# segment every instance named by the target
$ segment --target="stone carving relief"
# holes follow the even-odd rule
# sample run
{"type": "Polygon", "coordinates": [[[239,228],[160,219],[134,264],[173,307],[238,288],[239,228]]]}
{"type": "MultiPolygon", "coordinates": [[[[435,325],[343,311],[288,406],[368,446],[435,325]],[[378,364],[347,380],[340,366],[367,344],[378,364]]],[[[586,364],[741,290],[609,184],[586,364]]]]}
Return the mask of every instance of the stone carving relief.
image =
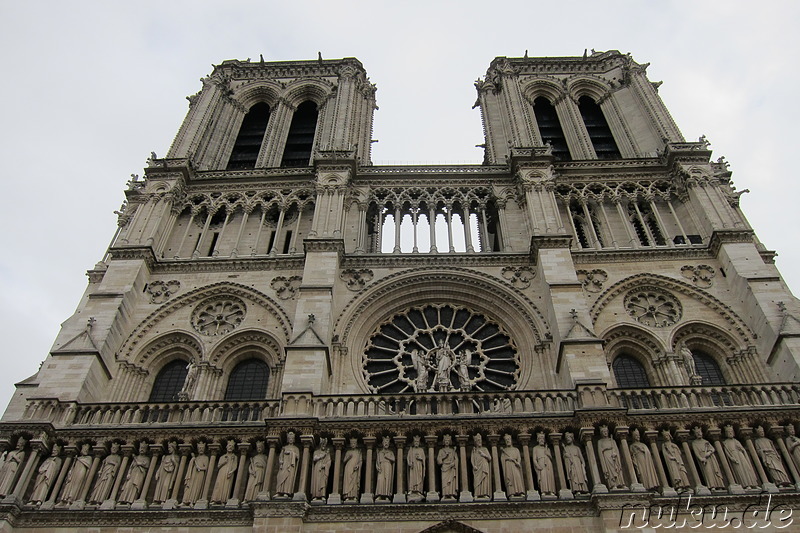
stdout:
{"type": "Polygon", "coordinates": [[[531,281],[535,276],[535,272],[529,267],[523,266],[521,267],[504,267],[501,272],[503,277],[510,282],[511,285],[518,289],[524,289],[529,287],[531,281]]]}
{"type": "Polygon", "coordinates": [[[376,496],[376,502],[387,502],[391,500],[393,493],[393,486],[396,457],[394,452],[390,448],[390,436],[384,436],[381,445],[376,454],[376,467],[377,477],[375,494],[376,496]]]}
{"type": "Polygon", "coordinates": [[[442,497],[442,501],[456,501],[456,497],[458,493],[458,456],[455,449],[452,445],[452,438],[449,434],[445,434],[442,439],[442,446],[438,452],[436,462],[440,465],[442,497]]]}
{"type": "Polygon", "coordinates": [[[774,484],[779,487],[786,487],[792,484],[782,460],[773,442],[765,436],[765,431],[762,425],[755,428],[756,436],[754,440],[754,446],[759,457],[769,477],[774,484]]]}
{"type": "Polygon", "coordinates": [[[11,493],[13,489],[13,485],[20,467],[23,463],[26,455],[25,447],[27,443],[26,439],[20,436],[17,441],[15,450],[11,451],[6,454],[4,462],[0,468],[0,496],[5,496],[11,493]]]}
{"type": "Polygon", "coordinates": [[[591,270],[577,270],[576,273],[579,281],[586,292],[597,293],[601,291],[605,282],[608,278],[608,275],[606,271],[602,269],[595,269],[591,270]]]}
{"type": "Polygon", "coordinates": [[[639,481],[647,490],[655,490],[660,486],[651,452],[647,445],[641,441],[641,435],[639,429],[634,429],[631,434],[632,441],[629,447],[632,458],[633,465],[639,481]]]}
{"type": "Polygon", "coordinates": [[[609,429],[605,424],[599,427],[600,437],[597,442],[597,449],[598,459],[607,485],[609,489],[620,489],[625,487],[625,483],[622,472],[622,467],[619,448],[615,440],[609,436],[609,429]]]}
{"type": "Polygon", "coordinates": [[[428,305],[421,308],[411,308],[379,326],[370,338],[365,349],[363,371],[371,389],[377,392],[411,392],[484,391],[510,390],[516,386],[520,366],[517,352],[511,338],[500,326],[465,308],[448,305],[428,305]]]}
{"type": "Polygon", "coordinates": [[[575,494],[583,494],[588,492],[589,488],[584,457],[580,447],[574,443],[574,434],[571,432],[564,432],[564,444],[562,450],[562,455],[564,462],[564,466],[570,490],[575,494]]]}
{"type": "Polygon", "coordinates": [[[654,287],[642,287],[630,291],[625,297],[624,306],[629,315],[642,324],[653,327],[668,327],[679,321],[682,315],[682,306],[675,296],[668,292],[654,287]]]}
{"type": "Polygon", "coordinates": [[[191,321],[192,326],[199,333],[209,336],[217,336],[229,333],[239,326],[246,316],[246,306],[240,298],[230,297],[216,297],[203,301],[197,306],[192,314],[191,321]]]}
{"type": "Polygon", "coordinates": [[[408,502],[410,503],[422,501],[423,497],[423,487],[425,476],[425,452],[421,445],[421,437],[418,435],[413,435],[412,444],[408,447],[407,456],[408,502]]]}
{"type": "Polygon", "coordinates": [[[276,294],[280,299],[285,300],[292,299],[295,295],[301,284],[302,280],[302,276],[293,276],[289,277],[279,276],[273,279],[271,283],[272,289],[276,291],[276,294]]]}
{"type": "Polygon", "coordinates": [[[695,439],[691,441],[691,448],[701,468],[701,474],[705,482],[705,486],[712,490],[724,488],[724,483],[717,455],[713,445],[707,440],[703,438],[703,432],[701,426],[694,426],[692,429],[695,439]]]}
{"type": "MultiPolygon", "coordinates": [[[[525,489],[522,474],[522,460],[520,451],[512,444],[512,436],[506,433],[503,437],[504,444],[500,451],[500,458],[507,497],[515,500],[525,494],[525,489]]],[[[534,456],[534,463],[536,459],[534,456]]]]}
{"type": "Polygon", "coordinates": [[[537,442],[532,451],[533,467],[539,483],[539,489],[543,497],[555,497],[556,493],[556,487],[552,453],[545,441],[545,434],[542,432],[537,432],[537,442]]]}
{"type": "Polygon", "coordinates": [[[110,447],[110,452],[103,460],[98,471],[94,487],[90,495],[89,500],[91,503],[100,504],[108,498],[112,490],[116,474],[122,458],[119,456],[120,446],[118,442],[113,442],[110,447]]]}
{"type": "Polygon", "coordinates": [[[319,444],[312,457],[312,464],[311,493],[312,501],[324,502],[327,494],[327,486],[332,460],[327,437],[320,437],[319,444]]]}
{"type": "Polygon", "coordinates": [[[202,494],[206,475],[208,471],[209,463],[209,458],[206,452],[207,444],[203,441],[197,442],[197,452],[193,453],[188,465],[186,475],[184,479],[184,488],[183,505],[194,505],[198,500],[202,499],[202,494]]]}
{"type": "Polygon", "coordinates": [[[471,455],[471,462],[473,469],[473,492],[475,501],[489,501],[491,494],[491,455],[488,449],[483,445],[481,433],[476,433],[473,438],[473,447],[471,455]]]}
{"type": "Polygon", "coordinates": [[[279,460],[279,467],[275,492],[275,497],[279,499],[289,499],[293,494],[299,466],[300,458],[300,451],[295,442],[296,437],[294,432],[287,432],[286,443],[281,450],[279,460]]]}
{"type": "Polygon", "coordinates": [[[40,504],[46,500],[51,487],[60,472],[63,460],[60,456],[61,454],[62,446],[57,443],[53,446],[49,457],[43,461],[39,468],[34,487],[29,499],[29,504],[40,504]]]}
{"type": "Polygon", "coordinates": [[[760,484],[747,451],[743,445],[735,437],[734,428],[730,425],[724,426],[724,434],[725,438],[722,441],[722,447],[729,462],[735,478],[738,483],[746,489],[757,489],[760,484]]]}
{"type": "Polygon", "coordinates": [[[688,472],[681,453],[680,447],[672,441],[672,437],[670,431],[665,429],[662,433],[663,442],[662,447],[662,451],[672,485],[676,489],[686,489],[690,487],[688,472]]]}
{"type": "Polygon", "coordinates": [[[231,439],[226,443],[226,453],[220,456],[217,462],[216,475],[216,482],[212,493],[211,500],[214,503],[225,503],[231,496],[234,482],[238,465],[238,459],[235,453],[235,441],[231,439]]]}
{"type": "Polygon", "coordinates": [[[712,280],[715,276],[715,272],[712,266],[706,265],[699,265],[695,266],[689,265],[681,267],[681,272],[684,277],[692,281],[695,286],[702,288],[706,288],[711,287],[713,283],[712,280]]]}
{"type": "Polygon", "coordinates": [[[180,282],[176,280],[171,280],[169,281],[154,281],[148,284],[146,291],[150,298],[150,302],[156,304],[164,303],[173,295],[177,293],[180,288],[180,282]]]}
{"type": "Polygon", "coordinates": [[[363,289],[368,283],[372,281],[374,274],[371,269],[345,269],[340,273],[340,277],[346,284],[348,288],[353,291],[357,291],[363,289]]]}
{"type": "Polygon", "coordinates": [[[344,501],[349,502],[358,501],[360,491],[361,469],[363,460],[361,450],[358,446],[358,439],[352,436],[349,440],[349,446],[344,456],[343,463],[343,490],[342,494],[344,501]]]}

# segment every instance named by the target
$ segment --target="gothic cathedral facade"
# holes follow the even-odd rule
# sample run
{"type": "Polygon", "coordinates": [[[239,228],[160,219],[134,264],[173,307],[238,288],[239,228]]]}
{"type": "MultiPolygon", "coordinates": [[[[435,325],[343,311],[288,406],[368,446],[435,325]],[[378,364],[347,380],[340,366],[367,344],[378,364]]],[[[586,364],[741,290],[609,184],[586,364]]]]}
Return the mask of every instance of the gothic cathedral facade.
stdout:
{"type": "Polygon", "coordinates": [[[113,242],[103,260],[88,272],[89,284],[74,315],[66,320],[38,373],[20,383],[0,423],[0,530],[45,531],[92,527],[104,532],[150,527],[166,530],[299,532],[363,530],[383,521],[402,532],[527,531],[540,526],[615,531],[657,519],[645,510],[675,507],[689,495],[701,506],[724,506],[733,514],[768,499],[787,510],[800,506],[800,307],[743,215],[726,161],[712,159],[708,141],[686,142],[646,74],[646,66],[615,50],[582,57],[496,58],[475,85],[485,133],[485,157],[482,165],[378,166],[370,161],[376,90],[358,59],[221,63],[203,81],[166,157],[151,156],[143,177],[130,180],[113,242]]]}

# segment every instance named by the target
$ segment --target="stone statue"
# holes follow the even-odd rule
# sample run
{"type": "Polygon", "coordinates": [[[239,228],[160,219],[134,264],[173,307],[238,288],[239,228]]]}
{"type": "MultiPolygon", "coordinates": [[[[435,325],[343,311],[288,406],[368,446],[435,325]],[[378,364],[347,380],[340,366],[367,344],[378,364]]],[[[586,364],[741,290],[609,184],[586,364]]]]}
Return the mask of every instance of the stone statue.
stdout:
{"type": "Polygon", "coordinates": [[[457,354],[455,364],[459,383],[460,391],[469,391],[471,387],[468,369],[468,364],[471,362],[472,354],[470,350],[466,349],[461,354],[457,354]]]}
{"type": "Polygon", "coordinates": [[[25,448],[27,441],[24,437],[19,436],[16,445],[15,449],[6,453],[5,460],[0,468],[0,497],[6,496],[12,492],[14,488],[14,483],[20,466],[24,461],[26,453],[25,448]]]}
{"type": "Polygon", "coordinates": [[[311,495],[313,500],[323,501],[327,494],[327,487],[331,461],[330,449],[327,437],[320,437],[318,448],[314,452],[312,458],[312,462],[311,495]]]}
{"type": "Polygon", "coordinates": [[[207,445],[205,441],[197,441],[197,453],[193,454],[188,466],[186,475],[184,479],[184,487],[183,504],[188,505],[193,505],[199,500],[204,499],[203,491],[205,479],[209,465],[209,458],[206,453],[207,445]]]}
{"type": "Polygon", "coordinates": [[[511,436],[507,433],[502,437],[505,444],[500,452],[500,463],[503,467],[503,479],[506,485],[506,492],[509,497],[514,496],[519,496],[525,494],[525,483],[522,479],[522,456],[519,451],[511,442],[511,436]]]}
{"type": "Polygon", "coordinates": [[[619,450],[616,441],[609,436],[609,429],[607,425],[601,425],[599,429],[601,437],[597,443],[597,450],[599,461],[609,489],[613,489],[624,488],[625,484],[623,476],[619,450]]]}
{"type": "Polygon", "coordinates": [[[407,453],[408,485],[408,501],[411,502],[421,501],[422,497],[425,472],[425,452],[420,443],[420,435],[414,435],[412,441],[407,453]]]}
{"type": "Polygon", "coordinates": [[[735,437],[734,428],[730,425],[725,425],[724,430],[725,438],[722,442],[723,449],[727,458],[730,462],[732,471],[737,482],[745,488],[758,488],[760,484],[747,452],[743,445],[735,437]]]}
{"type": "Polygon", "coordinates": [[[556,495],[556,488],[554,474],[552,453],[546,444],[544,432],[537,432],[537,443],[532,449],[533,467],[536,473],[540,491],[544,495],[556,495]]]}
{"type": "Polygon", "coordinates": [[[396,457],[394,452],[390,448],[390,436],[384,436],[382,440],[381,447],[377,452],[376,459],[376,465],[377,477],[375,493],[376,497],[376,501],[389,501],[393,494],[393,486],[396,457]]]}
{"type": "Polygon", "coordinates": [[[414,383],[414,391],[419,393],[428,391],[428,381],[429,377],[428,370],[428,363],[425,356],[421,353],[419,349],[413,349],[411,352],[411,359],[417,374],[414,383]]]}
{"type": "Polygon", "coordinates": [[[453,351],[449,346],[445,346],[444,341],[440,339],[438,346],[435,351],[436,373],[436,387],[438,391],[443,392],[451,390],[452,386],[450,379],[450,373],[454,363],[455,355],[453,351]]]}
{"type": "Polygon", "coordinates": [[[702,428],[696,425],[692,430],[695,437],[691,444],[692,450],[697,460],[701,467],[706,486],[710,489],[724,489],[724,483],[719,463],[716,456],[716,452],[712,444],[703,438],[702,428]]]}
{"type": "Polygon", "coordinates": [[[363,460],[361,451],[358,445],[358,439],[352,436],[349,441],[349,448],[346,452],[343,461],[343,470],[344,474],[343,483],[343,495],[345,501],[358,501],[360,489],[361,469],[363,460]]]}
{"type": "Polygon", "coordinates": [[[102,462],[92,491],[89,498],[90,503],[99,504],[106,500],[109,497],[115,481],[117,470],[121,462],[121,458],[119,454],[120,446],[118,442],[112,442],[110,448],[110,453],[106,456],[102,462]]]}
{"type": "Polygon", "coordinates": [[[173,487],[179,464],[180,458],[177,452],[177,442],[173,441],[169,441],[167,445],[168,449],[168,453],[162,457],[160,466],[155,475],[156,483],[153,498],[153,503],[161,503],[169,499],[173,487]]]}
{"type": "Polygon", "coordinates": [[[800,437],[796,437],[796,430],[794,424],[787,424],[785,428],[787,435],[785,439],[786,446],[791,456],[795,463],[796,468],[800,468],[800,437]]]}
{"type": "Polygon", "coordinates": [[[238,458],[234,452],[236,443],[233,439],[229,439],[226,444],[226,453],[219,457],[216,466],[216,481],[212,492],[211,501],[215,503],[223,503],[227,502],[231,495],[237,469],[238,469],[238,458]]]}
{"type": "Polygon", "coordinates": [[[634,429],[631,434],[633,441],[630,445],[630,451],[633,464],[640,483],[648,490],[658,489],[659,482],[651,452],[647,445],[641,442],[640,430],[634,429]]]}
{"type": "Polygon", "coordinates": [[[187,371],[183,386],[178,395],[180,400],[188,400],[192,399],[192,395],[196,384],[198,369],[194,360],[190,360],[186,367],[187,371]]]}
{"type": "Polygon", "coordinates": [[[132,503],[138,499],[140,494],[149,465],[150,459],[147,454],[148,448],[148,443],[142,440],[139,444],[139,454],[133,457],[121,490],[119,501],[121,503],[132,503]]]}
{"type": "Polygon", "coordinates": [[[475,500],[488,500],[491,495],[491,477],[490,473],[491,463],[491,455],[487,448],[482,444],[482,435],[478,433],[473,436],[473,448],[471,454],[471,461],[473,469],[473,491],[475,500]]]}
{"type": "Polygon", "coordinates": [[[291,431],[287,433],[286,442],[281,451],[279,459],[279,466],[276,483],[276,497],[283,498],[291,497],[294,491],[300,458],[300,453],[299,449],[295,444],[295,433],[291,431]]]}
{"type": "Polygon", "coordinates": [[[256,441],[256,454],[250,460],[248,467],[248,479],[244,497],[245,501],[252,501],[256,500],[259,494],[265,491],[264,485],[267,462],[267,458],[264,453],[265,449],[264,441],[256,441]]]}
{"type": "Polygon", "coordinates": [[[756,437],[754,440],[754,446],[757,453],[767,471],[769,477],[774,484],[780,487],[788,486],[792,484],[787,474],[782,461],[772,441],[765,436],[765,430],[761,425],[756,428],[756,437]]]}
{"type": "Polygon", "coordinates": [[[36,504],[46,501],[50,488],[60,472],[62,461],[60,455],[62,447],[57,443],[53,445],[50,456],[42,462],[39,468],[36,480],[30,498],[29,503],[36,504]]]}
{"type": "Polygon", "coordinates": [[[562,449],[562,455],[567,478],[571,490],[574,494],[589,493],[588,481],[586,473],[584,457],[579,446],[574,443],[574,434],[571,432],[564,432],[564,445],[562,449]]]}
{"type": "Polygon", "coordinates": [[[662,451],[667,467],[673,487],[677,489],[685,489],[690,487],[687,470],[681,452],[680,447],[672,441],[672,437],[670,431],[666,429],[662,431],[662,436],[664,441],[662,445],[662,451]]]}
{"type": "Polygon", "coordinates": [[[694,376],[697,376],[695,360],[691,351],[684,342],[680,349],[683,364],[691,381],[694,376]]]}
{"type": "Polygon", "coordinates": [[[445,434],[443,438],[442,446],[437,455],[437,464],[439,464],[441,469],[441,480],[442,500],[448,500],[455,499],[458,493],[458,457],[455,449],[452,445],[451,435],[445,434]]]}
{"type": "Polygon", "coordinates": [[[80,499],[83,486],[92,464],[91,449],[91,445],[85,442],[81,447],[80,454],[75,460],[71,469],[66,479],[63,491],[60,499],[61,503],[65,503],[69,504],[80,499]]]}

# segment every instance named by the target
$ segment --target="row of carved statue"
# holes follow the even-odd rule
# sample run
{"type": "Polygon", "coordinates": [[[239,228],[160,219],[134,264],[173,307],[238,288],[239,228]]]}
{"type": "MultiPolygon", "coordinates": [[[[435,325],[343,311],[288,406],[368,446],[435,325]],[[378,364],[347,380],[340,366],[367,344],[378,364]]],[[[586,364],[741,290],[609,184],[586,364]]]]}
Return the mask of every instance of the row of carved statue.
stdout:
{"type": "Polygon", "coordinates": [[[292,431],[248,443],[229,438],[218,443],[198,440],[192,444],[170,439],[163,445],[140,441],[135,445],[111,441],[104,446],[83,442],[70,446],[54,443],[47,457],[42,458],[43,444],[32,446],[20,435],[0,466],[0,496],[45,509],[57,507],[141,508],[155,504],[166,508],[185,507],[204,508],[210,505],[238,506],[242,501],[273,500],[311,500],[311,504],[442,501],[485,501],[566,499],[610,491],[658,491],[665,495],[690,489],[699,495],[726,490],[733,493],[800,489],[800,442],[793,425],[770,427],[771,439],[763,426],[739,429],[738,439],[734,427],[650,430],[602,425],[572,431],[537,431],[534,436],[526,433],[471,434],[352,436],[300,435],[292,431]]]}

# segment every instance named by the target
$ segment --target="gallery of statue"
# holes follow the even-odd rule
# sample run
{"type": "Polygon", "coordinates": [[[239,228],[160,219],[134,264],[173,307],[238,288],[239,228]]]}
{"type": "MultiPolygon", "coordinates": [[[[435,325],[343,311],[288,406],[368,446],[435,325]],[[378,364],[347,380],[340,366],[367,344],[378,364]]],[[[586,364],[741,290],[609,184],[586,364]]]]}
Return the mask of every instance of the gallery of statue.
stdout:
{"type": "Polygon", "coordinates": [[[709,140],[686,141],[646,75],[647,66],[616,50],[577,57],[496,58],[475,85],[485,136],[483,164],[383,166],[371,162],[376,89],[357,59],[276,62],[226,60],[205,77],[166,156],[150,155],[143,176],[131,176],[110,250],[88,273],[89,283],[76,312],[64,322],[50,351],[39,370],[18,385],[0,424],[0,529],[7,531],[103,530],[296,531],[367,530],[387,521],[394,532],[532,531],[540,528],[622,531],[626,510],[673,505],[679,498],[737,509],[764,501],[800,509],[800,307],[745,218],[724,157],[713,158],[709,140]]]}

